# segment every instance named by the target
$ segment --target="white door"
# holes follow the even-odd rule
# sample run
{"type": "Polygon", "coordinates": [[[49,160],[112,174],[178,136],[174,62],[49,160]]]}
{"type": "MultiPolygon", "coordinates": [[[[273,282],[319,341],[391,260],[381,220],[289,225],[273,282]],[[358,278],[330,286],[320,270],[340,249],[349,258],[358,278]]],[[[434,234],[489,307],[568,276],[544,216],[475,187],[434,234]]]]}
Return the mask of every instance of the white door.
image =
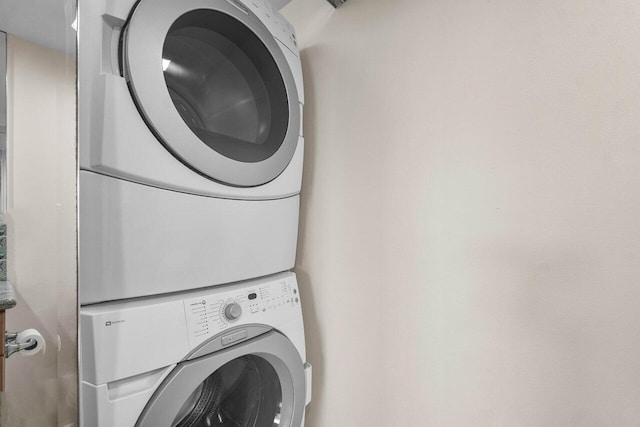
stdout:
{"type": "Polygon", "coordinates": [[[76,426],[77,422],[76,229],[76,119],[75,44],[67,45],[64,38],[71,29],[74,14],[69,2],[48,2],[37,10],[33,2],[18,2],[0,13],[0,29],[7,31],[7,118],[6,122],[7,162],[1,176],[6,178],[1,187],[6,190],[6,217],[8,240],[7,262],[8,276],[16,291],[17,305],[6,312],[7,331],[20,331],[30,328],[37,329],[46,340],[47,350],[28,357],[16,354],[7,359],[5,365],[5,391],[0,394],[0,426],[76,426]]]}

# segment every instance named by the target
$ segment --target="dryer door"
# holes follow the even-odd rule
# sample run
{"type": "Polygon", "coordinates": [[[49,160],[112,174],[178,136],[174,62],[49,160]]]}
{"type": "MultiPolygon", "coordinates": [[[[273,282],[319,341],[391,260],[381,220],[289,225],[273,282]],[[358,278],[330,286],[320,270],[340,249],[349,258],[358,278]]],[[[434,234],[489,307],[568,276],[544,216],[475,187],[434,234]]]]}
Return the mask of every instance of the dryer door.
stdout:
{"type": "Polygon", "coordinates": [[[153,133],[183,163],[208,178],[236,186],[257,186],[272,180],[286,168],[295,151],[300,131],[300,113],[299,100],[293,75],[279,44],[263,23],[240,0],[140,0],[127,23],[123,39],[123,70],[136,105],[153,133]]]}
{"type": "Polygon", "coordinates": [[[305,384],[303,363],[296,349],[290,341],[278,332],[273,331],[231,348],[181,363],[158,389],[146,407],[137,423],[136,427],[203,427],[207,426],[242,427],[301,427],[304,405],[305,384]]]}

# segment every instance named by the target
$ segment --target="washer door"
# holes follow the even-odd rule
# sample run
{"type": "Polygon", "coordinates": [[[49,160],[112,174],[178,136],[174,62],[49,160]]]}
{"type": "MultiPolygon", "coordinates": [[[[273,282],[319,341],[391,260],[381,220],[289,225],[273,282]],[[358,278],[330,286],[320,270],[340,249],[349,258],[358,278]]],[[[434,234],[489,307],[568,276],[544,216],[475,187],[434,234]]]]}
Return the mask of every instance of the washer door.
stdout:
{"type": "Polygon", "coordinates": [[[229,349],[181,363],[161,385],[145,408],[136,426],[147,427],[300,427],[303,415],[305,386],[303,362],[293,344],[281,334],[273,331],[229,349]]]}
{"type": "Polygon", "coordinates": [[[140,0],[126,26],[123,41],[123,60],[124,70],[134,101],[151,130],[170,152],[186,165],[208,178],[236,186],[257,186],[273,180],[286,168],[294,153],[298,142],[300,125],[300,107],[294,77],[277,41],[262,22],[244,5],[236,0],[140,0]]]}

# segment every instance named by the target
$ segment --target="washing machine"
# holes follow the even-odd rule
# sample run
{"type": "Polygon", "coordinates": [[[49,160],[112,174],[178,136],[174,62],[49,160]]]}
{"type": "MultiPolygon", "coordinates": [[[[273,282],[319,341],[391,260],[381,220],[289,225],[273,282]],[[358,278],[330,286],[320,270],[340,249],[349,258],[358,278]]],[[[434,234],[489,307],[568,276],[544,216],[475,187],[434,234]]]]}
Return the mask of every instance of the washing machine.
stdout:
{"type": "Polygon", "coordinates": [[[85,304],[179,291],[262,276],[289,269],[294,265],[304,146],[302,131],[303,88],[301,67],[294,29],[268,0],[90,0],[79,3],[78,30],[79,127],[80,301],[85,304]]]}
{"type": "Polygon", "coordinates": [[[95,427],[165,427],[214,426],[237,427],[301,427],[304,423],[304,411],[311,398],[311,365],[306,363],[303,323],[297,282],[294,273],[283,273],[261,279],[172,295],[138,299],[131,301],[99,304],[82,308],[79,315],[82,329],[81,354],[81,425],[95,427]]]}

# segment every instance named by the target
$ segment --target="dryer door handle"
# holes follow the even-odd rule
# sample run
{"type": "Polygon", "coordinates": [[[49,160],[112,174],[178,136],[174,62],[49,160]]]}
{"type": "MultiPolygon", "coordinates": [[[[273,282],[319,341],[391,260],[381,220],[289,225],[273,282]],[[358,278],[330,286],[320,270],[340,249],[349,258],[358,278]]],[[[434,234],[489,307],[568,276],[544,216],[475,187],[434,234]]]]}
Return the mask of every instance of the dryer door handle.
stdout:
{"type": "Polygon", "coordinates": [[[305,382],[305,406],[307,405],[311,402],[312,396],[312,365],[308,362],[304,364],[305,382]]]}

